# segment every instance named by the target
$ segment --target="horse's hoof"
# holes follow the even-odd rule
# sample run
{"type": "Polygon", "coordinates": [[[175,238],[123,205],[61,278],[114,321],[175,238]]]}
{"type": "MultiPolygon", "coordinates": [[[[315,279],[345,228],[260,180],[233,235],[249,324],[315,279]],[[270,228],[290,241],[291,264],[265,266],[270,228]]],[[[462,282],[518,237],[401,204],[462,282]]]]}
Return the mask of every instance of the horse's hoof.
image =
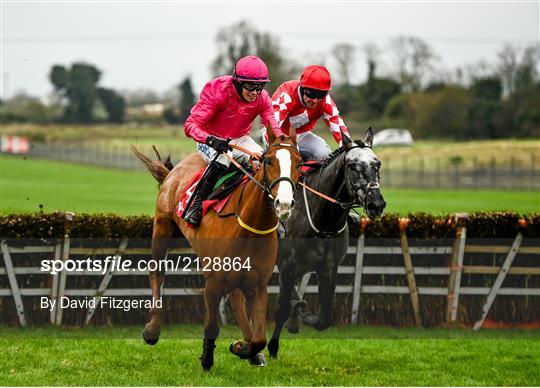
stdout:
{"type": "Polygon", "coordinates": [[[206,372],[210,372],[213,365],[212,363],[209,363],[201,359],[201,365],[204,371],[206,372]]]}
{"type": "Polygon", "coordinates": [[[259,353],[249,359],[250,365],[254,366],[265,367],[266,365],[266,360],[263,353],[259,353]]]}
{"type": "Polygon", "coordinates": [[[146,326],[145,329],[143,331],[142,335],[145,342],[150,345],[155,345],[159,340],[160,332],[156,333],[152,333],[146,326]]]}
{"type": "Polygon", "coordinates": [[[229,349],[231,353],[241,358],[242,359],[247,359],[251,358],[249,353],[250,345],[246,342],[239,340],[230,344],[229,349]]]}
{"type": "Polygon", "coordinates": [[[277,359],[278,350],[279,348],[279,344],[278,340],[272,339],[270,339],[270,340],[267,347],[269,352],[269,356],[274,359],[277,359]]]}
{"type": "Polygon", "coordinates": [[[290,334],[298,334],[300,331],[300,322],[299,318],[296,316],[292,318],[288,318],[286,322],[285,321],[285,326],[290,334]]]}
{"type": "Polygon", "coordinates": [[[308,305],[306,301],[304,300],[300,300],[296,301],[292,301],[291,304],[291,316],[296,315],[298,315],[300,311],[306,311],[308,307],[308,305]]]}

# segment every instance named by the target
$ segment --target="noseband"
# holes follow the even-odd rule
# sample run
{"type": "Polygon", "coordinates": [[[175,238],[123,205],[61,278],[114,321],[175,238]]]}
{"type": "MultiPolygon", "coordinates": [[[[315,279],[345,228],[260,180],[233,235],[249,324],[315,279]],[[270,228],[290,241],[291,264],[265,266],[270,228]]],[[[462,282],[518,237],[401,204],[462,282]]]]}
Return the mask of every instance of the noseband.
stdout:
{"type": "MultiPolygon", "coordinates": [[[[342,202],[336,199],[336,204],[340,205],[344,210],[348,210],[356,206],[362,206],[365,210],[367,207],[367,199],[368,195],[371,190],[375,190],[380,188],[379,182],[369,182],[365,190],[365,195],[360,186],[356,186],[351,182],[352,189],[354,190],[352,197],[354,198],[353,201],[347,202],[342,202]],[[355,197],[357,192],[361,192],[361,196],[358,202],[355,197]]],[[[346,183],[347,179],[350,181],[347,168],[345,170],[345,178],[339,188],[335,196],[338,197],[346,183]]],[[[345,151],[345,155],[351,150],[357,148],[372,148],[362,142],[360,145],[352,147],[346,150],[345,151]]],[[[343,164],[347,167],[346,163],[343,164]]]]}
{"type": "Polygon", "coordinates": [[[297,185],[291,178],[287,177],[279,177],[268,183],[269,179],[267,174],[266,165],[266,161],[268,160],[265,155],[271,147],[290,147],[295,148],[292,144],[281,143],[279,144],[273,144],[268,147],[263,154],[260,159],[260,160],[263,165],[263,185],[255,181],[260,189],[267,194],[270,199],[274,202],[274,198],[271,192],[272,188],[276,185],[283,181],[290,183],[292,187],[293,193],[297,190],[297,185]]]}
{"type": "MultiPolygon", "coordinates": [[[[315,194],[341,207],[345,212],[356,206],[361,206],[365,209],[367,209],[367,197],[370,191],[373,190],[379,189],[379,182],[369,182],[364,195],[360,188],[351,183],[354,192],[352,196],[355,198],[357,193],[360,191],[361,195],[360,202],[355,199],[350,202],[343,202],[337,199],[342,190],[345,185],[348,178],[347,165],[345,160],[344,164],[345,170],[345,176],[336,194],[336,199],[331,198],[317,191],[310,188],[306,185],[302,183],[304,200],[306,207],[306,211],[309,223],[312,228],[319,236],[326,237],[331,237],[341,233],[347,226],[347,221],[345,221],[344,226],[335,231],[320,231],[314,224],[310,212],[306,192],[306,188],[315,194]]],[[[372,148],[361,142],[359,145],[351,147],[345,150],[345,155],[351,150],[355,148],[372,148]]],[[[320,175],[325,166],[324,163],[319,172],[319,183],[320,181],[320,175]]]]}
{"type": "MultiPolygon", "coordinates": [[[[291,147],[295,149],[294,145],[283,143],[270,145],[260,157],[259,157],[237,146],[233,146],[250,155],[255,159],[259,159],[262,164],[263,174],[263,185],[239,163],[226,153],[225,154],[234,165],[241,171],[264,193],[266,193],[268,198],[275,202],[275,200],[271,192],[272,188],[280,182],[285,181],[290,183],[294,193],[296,190],[297,184],[289,177],[279,177],[269,183],[266,167],[266,161],[268,160],[265,155],[271,147],[291,147]]],[[[218,215],[218,217],[223,218],[234,216],[237,220],[241,227],[256,234],[263,235],[270,233],[276,230],[279,224],[279,222],[272,228],[265,230],[258,230],[248,225],[240,219],[239,212],[240,205],[243,196],[244,190],[246,186],[244,185],[241,190],[239,199],[237,203],[236,212],[223,215],[218,215]]]]}

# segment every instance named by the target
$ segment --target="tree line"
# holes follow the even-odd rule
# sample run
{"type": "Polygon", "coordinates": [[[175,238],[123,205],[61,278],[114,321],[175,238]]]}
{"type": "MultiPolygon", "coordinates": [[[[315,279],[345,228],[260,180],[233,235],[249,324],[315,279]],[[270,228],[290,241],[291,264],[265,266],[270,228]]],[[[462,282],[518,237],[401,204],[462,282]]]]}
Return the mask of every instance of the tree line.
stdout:
{"type": "MultiPolygon", "coordinates": [[[[416,37],[401,36],[391,39],[387,47],[381,47],[371,42],[360,46],[349,43],[340,43],[333,46],[328,53],[306,54],[303,62],[320,63],[328,66],[332,70],[333,82],[332,95],[346,121],[352,123],[371,122],[376,128],[393,127],[408,128],[416,137],[427,138],[477,139],[506,137],[528,137],[540,135],[540,79],[538,70],[540,51],[538,44],[523,48],[506,45],[499,51],[497,63],[490,65],[482,62],[453,70],[444,70],[436,53],[424,40],[416,37]],[[364,58],[366,73],[363,82],[353,81],[359,77],[359,57],[364,58]]],[[[127,121],[179,124],[184,122],[197,99],[189,75],[161,97],[150,90],[117,91],[100,85],[101,71],[90,63],[75,63],[70,66],[54,65],[48,75],[54,90],[52,104],[44,104],[38,99],[23,95],[19,95],[1,103],[1,117],[3,122],[23,121],[36,122],[62,122],[85,123],[102,122],[121,123],[127,121]],[[145,113],[143,108],[153,104],[160,107],[156,112],[145,113]]],[[[220,29],[216,37],[217,54],[210,66],[213,76],[231,73],[234,64],[240,57],[251,54],[259,55],[268,65],[272,80],[266,89],[271,93],[283,82],[290,79],[298,79],[304,64],[288,57],[278,38],[270,33],[260,31],[247,22],[243,21],[220,29]]]]}

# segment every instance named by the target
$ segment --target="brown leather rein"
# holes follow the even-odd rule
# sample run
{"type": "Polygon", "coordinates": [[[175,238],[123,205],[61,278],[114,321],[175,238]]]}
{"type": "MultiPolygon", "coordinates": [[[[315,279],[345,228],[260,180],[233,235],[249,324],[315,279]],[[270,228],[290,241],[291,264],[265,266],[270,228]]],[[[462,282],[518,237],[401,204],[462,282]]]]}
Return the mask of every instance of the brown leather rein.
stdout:
{"type": "MultiPolygon", "coordinates": [[[[298,184],[308,190],[322,198],[332,203],[337,204],[341,204],[338,200],[324,194],[312,188],[301,182],[298,182],[298,184]]],[[[251,157],[250,162],[255,171],[255,166],[251,159],[260,160],[260,155],[252,152],[245,148],[234,144],[230,144],[231,147],[248,155],[251,157]]],[[[252,180],[254,180],[251,174],[244,169],[240,164],[229,155],[225,154],[233,164],[243,172],[247,176],[252,180]]],[[[259,185],[259,182],[254,181],[259,185]]]]}

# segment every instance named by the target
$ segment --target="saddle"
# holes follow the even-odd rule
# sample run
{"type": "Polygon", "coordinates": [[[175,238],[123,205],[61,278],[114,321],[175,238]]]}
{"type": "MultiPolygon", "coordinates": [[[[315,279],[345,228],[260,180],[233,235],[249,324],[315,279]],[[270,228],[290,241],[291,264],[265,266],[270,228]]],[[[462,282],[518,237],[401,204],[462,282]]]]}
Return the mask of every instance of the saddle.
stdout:
{"type": "MultiPolygon", "coordinates": [[[[203,217],[210,210],[220,213],[227,203],[233,191],[239,186],[246,183],[248,178],[232,164],[228,169],[224,171],[216,183],[213,191],[206,200],[203,201],[202,213],[203,217]]],[[[195,174],[182,193],[180,197],[177,209],[177,214],[180,218],[186,207],[206,168],[205,166],[195,174]]]]}
{"type": "Polygon", "coordinates": [[[303,163],[301,167],[301,174],[303,175],[311,171],[312,170],[319,168],[321,165],[321,163],[315,160],[308,160],[304,162],[303,163]]]}

